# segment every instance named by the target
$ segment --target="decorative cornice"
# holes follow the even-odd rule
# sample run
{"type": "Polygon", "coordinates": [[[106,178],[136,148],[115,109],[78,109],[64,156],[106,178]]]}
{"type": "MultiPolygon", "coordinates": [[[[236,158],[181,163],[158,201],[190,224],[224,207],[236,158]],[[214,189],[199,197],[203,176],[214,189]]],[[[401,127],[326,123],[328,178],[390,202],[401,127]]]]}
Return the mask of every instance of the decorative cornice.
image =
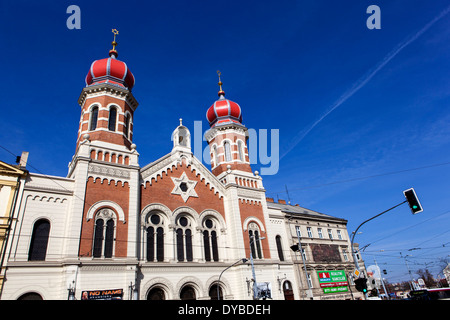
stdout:
{"type": "Polygon", "coordinates": [[[103,84],[93,85],[88,87],[84,87],[78,99],[78,104],[82,107],[89,95],[102,93],[106,93],[124,99],[133,111],[138,107],[138,103],[131,92],[127,89],[118,87],[107,83],[101,83],[103,84]]]}
{"type": "Polygon", "coordinates": [[[130,173],[128,170],[119,168],[115,168],[110,166],[96,165],[91,163],[88,168],[88,172],[95,175],[91,175],[89,176],[98,177],[96,176],[103,177],[112,177],[124,179],[130,179],[130,173]]]}

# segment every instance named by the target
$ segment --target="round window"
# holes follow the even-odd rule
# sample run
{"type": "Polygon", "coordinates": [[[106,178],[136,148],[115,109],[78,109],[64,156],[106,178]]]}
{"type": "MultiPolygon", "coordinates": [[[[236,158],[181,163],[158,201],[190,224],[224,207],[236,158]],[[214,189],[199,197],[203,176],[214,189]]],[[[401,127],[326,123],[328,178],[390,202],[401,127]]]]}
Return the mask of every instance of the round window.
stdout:
{"type": "Polygon", "coordinates": [[[155,224],[155,225],[160,223],[160,217],[157,215],[155,214],[151,216],[150,219],[151,223],[155,224]]]}
{"type": "Polygon", "coordinates": [[[184,227],[186,227],[188,224],[188,220],[187,218],[183,216],[184,217],[180,217],[179,220],[179,224],[184,227]]]}
{"type": "Polygon", "coordinates": [[[211,228],[213,227],[213,223],[211,219],[207,219],[206,221],[205,219],[205,225],[207,228],[211,228]]]}

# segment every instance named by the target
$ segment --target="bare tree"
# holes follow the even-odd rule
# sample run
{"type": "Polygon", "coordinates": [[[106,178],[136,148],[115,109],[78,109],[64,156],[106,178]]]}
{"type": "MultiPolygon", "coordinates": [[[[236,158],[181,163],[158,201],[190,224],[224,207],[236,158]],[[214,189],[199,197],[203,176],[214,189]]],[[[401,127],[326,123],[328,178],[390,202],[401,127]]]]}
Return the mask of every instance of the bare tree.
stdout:
{"type": "Polygon", "coordinates": [[[428,269],[419,269],[416,273],[424,280],[426,287],[430,288],[436,286],[436,281],[428,269]]]}

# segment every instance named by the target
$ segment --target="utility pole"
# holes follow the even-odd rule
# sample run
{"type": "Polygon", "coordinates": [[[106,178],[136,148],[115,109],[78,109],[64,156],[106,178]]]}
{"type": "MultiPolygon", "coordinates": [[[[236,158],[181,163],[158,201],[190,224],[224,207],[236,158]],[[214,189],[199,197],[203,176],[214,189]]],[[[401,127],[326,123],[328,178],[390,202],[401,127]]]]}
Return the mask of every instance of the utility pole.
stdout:
{"type": "MultiPolygon", "coordinates": [[[[308,280],[308,275],[306,265],[305,258],[303,254],[302,244],[301,243],[300,234],[297,232],[296,231],[298,241],[298,245],[294,245],[290,247],[294,252],[299,251],[303,262],[303,264],[305,275],[305,279],[308,285],[308,293],[310,300],[313,300],[313,295],[311,285],[309,281],[308,280]]],[[[292,221],[290,220],[294,217],[290,217],[289,216],[288,221],[292,221]]],[[[299,278],[299,279],[301,283],[301,275],[299,278]]]]}
{"type": "Polygon", "coordinates": [[[379,272],[380,270],[380,280],[384,289],[385,292],[388,299],[390,300],[388,291],[387,291],[384,283],[383,278],[381,274],[380,267],[379,269],[378,265],[374,257],[375,266],[376,265],[379,272]]]}
{"type": "Polygon", "coordinates": [[[409,273],[411,281],[409,283],[411,292],[412,290],[413,292],[412,282],[413,284],[413,279],[411,271],[407,263],[407,261],[406,257],[411,255],[407,255],[403,257],[401,252],[400,251],[400,255],[403,259],[404,257],[405,264],[409,273]]]}

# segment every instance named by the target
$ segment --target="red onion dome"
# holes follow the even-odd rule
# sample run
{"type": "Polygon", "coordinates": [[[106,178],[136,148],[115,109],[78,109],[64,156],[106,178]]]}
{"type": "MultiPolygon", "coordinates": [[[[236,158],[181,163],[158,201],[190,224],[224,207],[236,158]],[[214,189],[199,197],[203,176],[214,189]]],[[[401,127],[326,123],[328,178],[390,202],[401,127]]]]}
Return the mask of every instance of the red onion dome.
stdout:
{"type": "Polygon", "coordinates": [[[225,93],[222,88],[222,83],[220,79],[221,74],[220,71],[217,71],[219,78],[219,87],[220,89],[218,93],[219,99],[213,103],[207,111],[206,116],[211,128],[218,125],[224,125],[232,123],[242,124],[242,114],[240,106],[235,102],[232,101],[225,98],[225,93]]]}
{"type": "Polygon", "coordinates": [[[125,62],[123,62],[117,59],[117,51],[111,49],[110,53],[110,57],[105,59],[97,60],[92,63],[89,71],[87,75],[85,80],[87,86],[94,85],[102,83],[107,83],[119,86],[120,87],[124,87],[131,91],[135,83],[135,79],[133,74],[128,68],[125,62]]]}
{"type": "Polygon", "coordinates": [[[211,127],[218,125],[222,125],[232,123],[242,124],[242,114],[240,106],[237,103],[227,99],[224,96],[224,94],[221,94],[219,100],[215,101],[207,111],[206,116],[209,123],[211,127]]]}

